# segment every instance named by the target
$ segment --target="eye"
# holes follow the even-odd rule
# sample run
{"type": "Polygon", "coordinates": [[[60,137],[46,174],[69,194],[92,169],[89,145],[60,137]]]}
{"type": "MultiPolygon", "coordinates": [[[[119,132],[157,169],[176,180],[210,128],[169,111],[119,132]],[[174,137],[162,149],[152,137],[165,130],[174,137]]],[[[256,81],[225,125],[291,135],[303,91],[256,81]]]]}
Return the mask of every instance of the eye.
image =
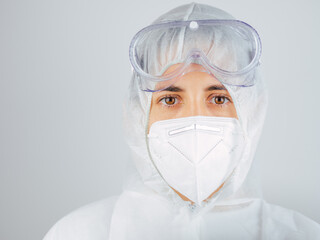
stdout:
{"type": "Polygon", "coordinates": [[[163,98],[159,101],[162,103],[162,104],[171,106],[177,104],[178,101],[176,97],[168,96],[163,98]]]}
{"type": "Polygon", "coordinates": [[[214,96],[211,101],[214,103],[219,105],[224,104],[230,101],[229,100],[227,97],[223,96],[214,96]]]}

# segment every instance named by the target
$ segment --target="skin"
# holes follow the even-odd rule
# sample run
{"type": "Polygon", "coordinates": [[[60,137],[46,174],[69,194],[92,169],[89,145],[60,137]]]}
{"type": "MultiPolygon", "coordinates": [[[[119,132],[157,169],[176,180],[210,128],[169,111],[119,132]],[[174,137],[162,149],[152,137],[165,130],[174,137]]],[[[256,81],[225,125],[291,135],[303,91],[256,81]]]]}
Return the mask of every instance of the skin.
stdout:
{"type": "MultiPolygon", "coordinates": [[[[156,89],[165,89],[158,92],[154,92],[152,95],[151,105],[149,119],[148,131],[153,123],[158,121],[172,119],[194,116],[204,116],[225,117],[238,118],[234,104],[230,95],[226,88],[213,76],[203,71],[202,65],[194,64],[190,64],[186,70],[186,74],[178,79],[173,79],[169,84],[173,84],[168,87],[168,84],[163,82],[156,85],[156,89]]],[[[170,66],[164,74],[167,74],[175,70],[181,64],[177,64],[170,66]]],[[[189,199],[174,189],[173,189],[183,200],[190,201],[189,199]]],[[[223,183],[218,189],[214,189],[211,195],[206,200],[212,197],[223,185],[223,183]]]]}

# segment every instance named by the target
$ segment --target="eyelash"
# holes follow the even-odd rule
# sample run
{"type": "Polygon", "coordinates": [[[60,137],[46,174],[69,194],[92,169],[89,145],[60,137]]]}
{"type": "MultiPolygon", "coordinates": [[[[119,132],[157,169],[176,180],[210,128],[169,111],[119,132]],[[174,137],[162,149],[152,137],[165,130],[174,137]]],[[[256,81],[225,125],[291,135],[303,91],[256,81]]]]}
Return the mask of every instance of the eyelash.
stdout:
{"type": "Polygon", "coordinates": [[[179,100],[177,96],[171,95],[167,95],[165,96],[161,98],[160,98],[158,102],[161,103],[166,107],[173,107],[177,104],[179,100]],[[163,101],[168,98],[173,98],[175,99],[175,103],[171,105],[169,104],[167,104],[163,101]]]}
{"type": "Polygon", "coordinates": [[[232,102],[231,99],[228,97],[224,95],[220,94],[213,94],[208,97],[210,103],[211,103],[215,105],[219,105],[221,106],[227,104],[229,102],[233,103],[232,102]],[[219,98],[220,97],[225,99],[225,102],[221,104],[218,104],[212,101],[213,100],[216,98],[219,98]]]}
{"type": "MultiPolygon", "coordinates": [[[[216,105],[220,105],[221,107],[229,102],[233,103],[232,102],[230,98],[224,95],[220,94],[213,94],[208,97],[210,103],[216,105]],[[224,103],[220,104],[218,104],[212,101],[213,100],[219,97],[224,98],[226,101],[224,103]]],[[[178,96],[172,95],[165,95],[165,96],[159,99],[158,103],[162,103],[165,107],[173,107],[179,103],[179,101],[178,96]],[[164,102],[167,98],[173,98],[175,99],[175,103],[171,105],[164,102]]]]}

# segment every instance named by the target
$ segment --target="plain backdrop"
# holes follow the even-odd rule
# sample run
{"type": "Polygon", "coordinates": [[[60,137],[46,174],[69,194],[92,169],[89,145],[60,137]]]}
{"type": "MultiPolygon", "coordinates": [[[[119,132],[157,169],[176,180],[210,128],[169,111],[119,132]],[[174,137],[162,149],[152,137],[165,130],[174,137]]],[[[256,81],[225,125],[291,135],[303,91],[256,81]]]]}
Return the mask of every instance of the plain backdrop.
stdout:
{"type": "MultiPolygon", "coordinates": [[[[120,193],[126,161],[130,161],[130,154],[122,136],[121,115],[123,101],[132,71],[128,59],[128,47],[131,39],[138,30],[150,23],[161,14],[188,1],[176,0],[131,0],[124,1],[94,0],[0,0],[0,214],[0,240],[32,240],[41,239],[53,224],[64,215],[85,204],[120,193]]],[[[249,0],[214,0],[200,1],[226,10],[237,18],[253,25],[261,35],[263,45],[262,68],[269,91],[269,107],[264,129],[255,160],[260,162],[261,180],[265,197],[269,202],[298,211],[320,223],[320,188],[320,140],[320,112],[318,97],[320,85],[319,71],[320,41],[320,2],[316,0],[267,1],[249,0]]]]}

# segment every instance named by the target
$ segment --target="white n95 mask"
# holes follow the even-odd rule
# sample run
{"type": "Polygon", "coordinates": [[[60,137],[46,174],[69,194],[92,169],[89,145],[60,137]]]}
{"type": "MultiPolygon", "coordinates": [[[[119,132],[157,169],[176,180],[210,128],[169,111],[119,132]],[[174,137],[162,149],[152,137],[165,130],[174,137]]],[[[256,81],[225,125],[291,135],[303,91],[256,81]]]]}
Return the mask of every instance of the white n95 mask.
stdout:
{"type": "Polygon", "coordinates": [[[148,136],[148,144],[150,156],[155,166],[168,185],[191,200],[199,205],[221,186],[231,174],[237,165],[241,158],[245,144],[245,138],[242,129],[238,120],[234,118],[194,116],[190,117],[166,120],[156,122],[151,125],[148,136]]]}

